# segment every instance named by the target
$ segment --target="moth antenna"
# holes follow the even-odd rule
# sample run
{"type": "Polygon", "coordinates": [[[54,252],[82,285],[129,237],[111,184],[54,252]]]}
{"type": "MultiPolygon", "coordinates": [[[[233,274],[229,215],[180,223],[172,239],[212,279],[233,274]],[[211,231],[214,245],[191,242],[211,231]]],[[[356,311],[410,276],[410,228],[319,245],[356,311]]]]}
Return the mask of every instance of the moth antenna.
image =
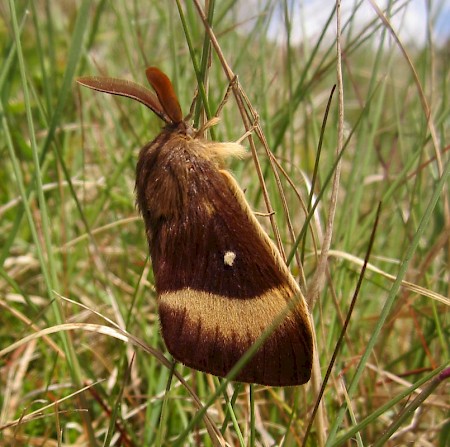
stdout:
{"type": "Polygon", "coordinates": [[[170,115],[166,113],[157,96],[151,91],[143,86],[132,81],[113,78],[95,76],[91,77],[77,77],[76,82],[83,86],[87,87],[94,90],[114,95],[127,97],[135,100],[143,104],[152,110],[156,115],[167,123],[172,121],[170,115]]]}
{"type": "Polygon", "coordinates": [[[177,97],[172,84],[169,78],[162,71],[155,67],[150,67],[146,69],[146,75],[150,84],[155,91],[160,103],[161,103],[162,107],[173,123],[179,123],[183,121],[182,111],[177,97]]]}

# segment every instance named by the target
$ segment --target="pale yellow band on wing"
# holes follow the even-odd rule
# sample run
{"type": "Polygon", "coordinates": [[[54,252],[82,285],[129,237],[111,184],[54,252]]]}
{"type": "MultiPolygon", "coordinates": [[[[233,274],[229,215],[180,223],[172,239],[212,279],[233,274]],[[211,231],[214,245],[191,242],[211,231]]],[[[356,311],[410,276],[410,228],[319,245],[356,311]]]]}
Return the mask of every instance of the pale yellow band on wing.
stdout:
{"type": "MultiPolygon", "coordinates": [[[[285,297],[289,295],[289,290],[281,288],[273,289],[257,297],[244,299],[232,298],[217,295],[206,292],[194,290],[188,288],[179,291],[162,293],[159,298],[159,305],[168,310],[186,312],[187,321],[183,324],[191,325],[201,321],[202,331],[214,334],[218,331],[224,340],[232,341],[232,336],[236,342],[248,343],[248,336],[253,340],[257,339],[265,329],[271,325],[276,317],[283,312],[288,304],[285,297]]],[[[305,301],[301,299],[296,307],[297,315],[300,314],[304,325],[309,327],[305,301]]],[[[291,312],[285,319],[282,325],[288,324],[297,325],[291,312]]]]}

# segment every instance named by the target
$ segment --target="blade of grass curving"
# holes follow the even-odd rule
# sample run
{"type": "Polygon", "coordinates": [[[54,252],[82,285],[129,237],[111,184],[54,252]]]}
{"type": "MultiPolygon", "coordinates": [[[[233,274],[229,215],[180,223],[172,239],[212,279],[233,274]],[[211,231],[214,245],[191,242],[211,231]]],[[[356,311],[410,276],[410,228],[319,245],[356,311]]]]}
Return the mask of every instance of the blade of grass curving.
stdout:
{"type": "MultiPolygon", "coordinates": [[[[191,34],[181,5],[180,0],[176,0],[180,18],[185,36],[188,46],[191,59],[197,79],[198,87],[199,92],[201,100],[204,106],[206,115],[209,120],[212,116],[207,97],[205,87],[201,73],[201,69],[198,64],[195,54],[195,49],[193,43],[191,34]]],[[[214,139],[214,129],[210,128],[212,139],[214,139]]],[[[198,121],[194,121],[194,126],[197,127],[198,125],[198,121]]]]}
{"type": "MultiPolygon", "coordinates": [[[[59,290],[54,255],[50,233],[51,229],[42,182],[41,165],[44,159],[45,152],[53,138],[57,125],[61,117],[65,101],[70,91],[69,66],[73,66],[73,72],[78,58],[69,61],[62,89],[52,122],[45,144],[40,155],[39,154],[31,109],[31,102],[29,94],[25,62],[21,44],[16,10],[14,1],[10,0],[9,4],[20,72],[30,139],[34,166],[34,177],[30,184],[30,191],[35,188],[37,192],[44,239],[45,249],[47,256],[45,257],[30,210],[27,197],[30,196],[26,192],[18,165],[16,172],[16,177],[21,189],[23,208],[26,212],[29,225],[32,230],[39,260],[49,299],[52,300],[53,290],[59,290]]],[[[79,364],[69,337],[61,333],[61,339],[73,379],[78,386],[82,386],[82,377],[79,364]]],[[[92,447],[96,445],[96,440],[89,413],[81,412],[92,447]]],[[[53,300],[52,307],[56,320],[60,325],[64,320],[62,310],[59,302],[53,300]]],[[[10,157],[17,163],[11,141],[10,157]]],[[[87,404],[82,393],[80,399],[81,405],[86,408],[87,404]]],[[[84,6],[87,14],[89,2],[85,1],[84,6]]],[[[81,39],[79,43],[81,49],[81,39]]],[[[80,19],[81,11],[78,17],[80,19]]],[[[80,27],[82,23],[78,22],[80,27]]]]}
{"type": "MultiPolygon", "coordinates": [[[[231,405],[234,406],[240,392],[242,388],[242,383],[236,383],[234,391],[231,400],[231,405]]],[[[221,431],[222,435],[224,434],[227,428],[227,426],[231,416],[230,415],[228,409],[226,409],[225,417],[223,422],[222,424],[221,431]]]]}
{"type": "MultiPolygon", "coordinates": [[[[15,41],[13,41],[6,57],[3,61],[1,66],[0,73],[0,92],[2,92],[10,70],[15,57],[16,57],[16,53],[17,47],[15,41]]],[[[17,30],[19,38],[22,36],[22,32],[27,19],[27,15],[25,13],[17,30]]]]}
{"type": "Polygon", "coordinates": [[[255,398],[254,387],[255,386],[251,385],[249,386],[249,390],[250,396],[249,394],[250,406],[250,447],[254,447],[256,444],[256,427],[255,406],[255,398]]]}
{"type": "MultiPolygon", "coordinates": [[[[320,46],[324,40],[326,32],[332,21],[335,11],[335,5],[323,26],[322,32],[317,41],[309,58],[306,63],[301,76],[297,84],[293,95],[294,103],[294,111],[305,97],[305,92],[309,90],[313,84],[317,82],[335,63],[334,58],[326,64],[325,62],[332,52],[334,48],[334,44],[330,44],[324,52],[319,54],[319,50],[320,46]],[[307,75],[314,62],[315,71],[307,82],[307,75]]],[[[377,19],[373,19],[352,41],[348,42],[344,50],[347,58],[357,50],[363,43],[372,38],[374,33],[383,26],[377,23],[377,19]]],[[[273,141],[272,149],[275,154],[278,147],[281,143],[288,126],[286,118],[287,111],[284,103],[274,115],[277,117],[276,122],[280,124],[277,128],[278,132],[273,141]]],[[[354,7],[354,13],[364,4],[364,0],[360,0],[354,7]]],[[[343,26],[341,30],[345,30],[352,22],[353,14],[343,26]]],[[[393,15],[399,12],[405,6],[400,5],[393,11],[393,15]]]]}
{"type": "MultiPolygon", "coordinates": [[[[120,384],[120,388],[116,396],[109,415],[109,424],[104,442],[102,447],[110,447],[113,436],[118,429],[117,425],[119,425],[117,421],[119,417],[121,403],[127,383],[129,382],[131,374],[131,369],[133,365],[135,358],[135,352],[128,365],[126,357],[122,359],[122,365],[120,369],[121,370],[123,379],[122,379],[120,384]]],[[[130,443],[130,440],[124,437],[124,429],[121,430],[122,435],[121,437],[124,444],[130,443]]]]}
{"type": "MultiPolygon", "coordinates": [[[[425,211],[410,244],[407,249],[400,265],[398,274],[396,279],[390,290],[389,294],[376,325],[358,365],[355,373],[349,386],[348,393],[350,397],[352,397],[358,385],[366,364],[380,334],[382,328],[388,317],[397,296],[398,291],[406,274],[410,262],[418,246],[420,239],[427,227],[434,209],[444,188],[447,184],[450,173],[450,161],[448,161],[445,167],[442,175],[437,182],[431,198],[428,203],[425,211]]],[[[346,404],[342,405],[334,422],[330,430],[330,434],[327,446],[332,445],[346,412],[346,404]]]]}
{"type": "MultiPolygon", "coordinates": [[[[16,234],[19,228],[21,219],[23,215],[23,208],[19,208],[19,212],[16,216],[14,223],[11,228],[10,232],[3,245],[3,247],[0,253],[0,265],[3,265],[5,260],[9,253],[16,234]]],[[[13,62],[16,56],[17,47],[15,41],[13,41],[10,49],[6,58],[3,63],[1,67],[0,74],[0,92],[3,92],[3,89],[6,82],[13,62]]],[[[27,15],[24,15],[21,23],[18,29],[18,35],[20,39],[20,37],[26,21],[27,15]]],[[[2,116],[4,113],[2,111],[2,116]]],[[[3,95],[0,96],[3,98],[3,95]]]]}
{"type": "MultiPolygon", "coordinates": [[[[32,237],[36,247],[36,251],[41,268],[43,278],[48,292],[52,298],[53,282],[50,274],[46,266],[46,260],[41,245],[41,243],[27,198],[27,194],[20,169],[19,163],[15,153],[8,125],[4,114],[3,106],[0,102],[0,115],[2,115],[2,125],[6,139],[7,146],[17,183],[23,203],[23,211],[27,219],[32,237]]],[[[80,385],[82,383],[81,376],[75,354],[69,338],[60,333],[67,360],[68,358],[69,367],[74,377],[74,381],[79,380],[80,385]]],[[[89,414],[86,412],[81,412],[86,424],[87,430],[90,435],[90,439],[92,447],[96,445],[95,437],[91,426],[89,414]]],[[[54,300],[52,300],[56,319],[62,321],[62,316],[59,307],[55,305],[54,300]]],[[[84,408],[88,408],[82,393],[80,397],[81,404],[84,408]]]]}
{"type": "Polygon", "coordinates": [[[419,395],[401,411],[385,432],[377,441],[374,445],[374,447],[380,447],[385,446],[389,439],[398,429],[403,423],[407,421],[411,416],[425,401],[431,394],[442,382],[450,377],[450,368],[448,367],[432,378],[419,395]]]}
{"type": "MultiPolygon", "coordinates": [[[[91,49],[94,43],[96,35],[99,31],[100,19],[107,2],[107,0],[100,0],[95,6],[95,8],[92,19],[91,25],[89,29],[88,35],[86,39],[85,47],[88,52],[91,49]]],[[[82,58],[80,62],[79,69],[79,73],[83,73],[87,60],[86,58],[82,58]]]]}
{"type": "Polygon", "coordinates": [[[414,65],[405,47],[402,43],[398,35],[394,30],[389,20],[383,12],[375,2],[374,0],[369,0],[373,8],[385,26],[389,31],[390,34],[396,42],[403,55],[406,62],[407,62],[413,76],[425,116],[427,120],[427,124],[431,135],[433,144],[435,151],[437,163],[439,170],[441,175],[443,167],[439,149],[440,145],[438,141],[437,134],[435,128],[434,122],[431,115],[431,111],[420,80],[414,65]]]}
{"type": "MultiPolygon", "coordinates": [[[[342,246],[347,247],[352,236],[359,229],[361,235],[367,234],[358,228],[359,222],[359,212],[365,189],[359,186],[362,173],[367,172],[369,164],[373,159],[373,155],[376,150],[374,147],[382,116],[386,103],[385,93],[387,88],[387,80],[385,76],[381,82],[380,70],[384,70],[388,68],[393,64],[395,52],[392,49],[387,62],[384,58],[385,49],[384,44],[386,37],[386,31],[382,29],[380,39],[373,63],[370,67],[370,78],[368,84],[368,96],[377,85],[379,85],[379,92],[371,105],[370,119],[365,121],[362,125],[358,134],[357,142],[360,142],[357,147],[353,156],[352,163],[354,167],[351,171],[349,176],[348,183],[352,189],[352,193],[345,195],[342,205],[344,209],[349,209],[351,213],[342,213],[336,223],[336,231],[338,235],[342,235],[344,241],[342,246]]],[[[365,228],[368,232],[372,221],[373,215],[366,222],[365,228]]]]}
{"type": "MultiPolygon", "coordinates": [[[[211,50],[211,46],[209,36],[205,31],[202,52],[200,59],[200,76],[202,80],[202,83],[205,87],[206,83],[208,66],[210,58],[211,50]]],[[[207,20],[211,27],[213,26],[214,11],[215,5],[215,0],[211,0],[206,4],[208,5],[207,16],[207,20]]],[[[197,101],[194,113],[194,123],[199,123],[202,107],[202,103],[199,101],[197,101]]],[[[207,118],[211,118],[210,116],[207,118]]]]}
{"type": "MultiPolygon", "coordinates": [[[[33,22],[35,32],[36,40],[36,52],[38,56],[39,60],[40,71],[42,76],[42,84],[44,92],[45,102],[45,106],[46,110],[51,110],[51,105],[52,91],[53,83],[49,80],[45,64],[45,55],[42,43],[41,35],[42,29],[39,25],[38,18],[38,14],[36,8],[36,2],[31,2],[30,6],[32,11],[31,15],[33,22]]],[[[53,42],[50,38],[48,42],[53,42]]],[[[49,23],[51,20],[49,17],[49,23]]],[[[50,64],[51,67],[54,64],[50,64]]]]}
{"type": "Polygon", "coordinates": [[[348,328],[359,293],[372,250],[381,211],[381,202],[378,207],[375,221],[373,225],[372,232],[370,236],[369,243],[364,261],[352,300],[343,326],[338,339],[332,356],[326,371],[321,388],[316,400],[305,434],[302,446],[306,447],[308,438],[312,428],[315,416],[319,407],[319,404],[322,398],[337,357],[337,356],[344,341],[344,337],[348,328]]]}
{"type": "Polygon", "coordinates": [[[227,412],[229,416],[230,417],[237,437],[239,442],[240,447],[245,447],[245,442],[234,410],[233,405],[228,396],[225,388],[222,394],[224,398],[226,405],[227,412]]]}
{"type": "MultiPolygon", "coordinates": [[[[1,265],[0,268],[0,277],[2,277],[18,295],[22,296],[29,307],[29,309],[32,309],[35,313],[39,313],[39,308],[32,300],[29,294],[24,290],[20,286],[4,269],[1,265]]],[[[45,314],[43,316],[45,323],[49,323],[45,314]]],[[[0,114],[2,110],[1,103],[0,106],[0,114]]],[[[8,143],[8,148],[10,147],[8,143]]]]}
{"type": "Polygon", "coordinates": [[[378,88],[375,88],[358,117],[355,124],[344,143],[341,151],[337,154],[336,158],[325,179],[314,203],[312,206],[310,211],[306,217],[302,228],[287,258],[287,265],[290,265],[295,255],[295,251],[297,250],[299,245],[302,240],[317,207],[328,185],[333,177],[334,172],[336,168],[351,140],[353,135],[361,122],[368,112],[371,101],[375,94],[378,88]]]}
{"type": "MultiPolygon", "coordinates": [[[[48,131],[39,156],[39,165],[43,164],[50,146],[60,122],[67,99],[71,93],[71,86],[77,64],[81,56],[83,37],[86,30],[86,24],[89,20],[89,14],[90,0],[83,0],[78,13],[68,54],[66,69],[64,75],[56,106],[53,112],[48,131]]],[[[13,228],[5,242],[0,259],[0,263],[2,264],[8,253],[15,238],[24,214],[24,208],[19,208],[13,228]]],[[[34,192],[32,186],[36,180],[36,173],[35,173],[26,194],[25,198],[29,198],[34,192]]],[[[16,46],[20,35],[18,28],[15,32],[16,38],[16,46]]]]}
{"type": "Polygon", "coordinates": [[[378,418],[385,413],[391,411],[394,406],[400,403],[404,399],[409,397],[412,393],[423,385],[432,380],[444,370],[449,364],[447,363],[429,373],[410,387],[407,388],[371,414],[356,425],[352,427],[346,433],[342,435],[331,444],[331,447],[337,447],[342,445],[354,437],[356,433],[357,433],[374,422],[378,418]]]}
{"type": "MultiPolygon", "coordinates": [[[[325,37],[326,32],[332,21],[335,13],[336,7],[334,6],[323,27],[320,35],[315,46],[312,51],[309,58],[302,71],[302,75],[299,80],[296,86],[292,97],[293,101],[292,110],[296,110],[303,99],[306,91],[305,86],[306,77],[313,63],[321,45],[325,37]]],[[[275,153],[283,138],[288,127],[289,123],[285,116],[290,110],[281,110],[279,113],[280,128],[274,138],[272,150],[275,153]]]]}
{"type": "MultiPolygon", "coordinates": [[[[329,96],[324,115],[321,128],[315,161],[311,183],[310,192],[308,199],[307,207],[308,213],[311,211],[312,202],[314,197],[314,193],[318,176],[319,164],[320,159],[322,150],[323,140],[325,134],[325,130],[328,119],[330,109],[333,96],[336,89],[336,83],[332,89],[329,96]]],[[[305,249],[306,243],[307,234],[305,231],[304,235],[301,253],[301,262],[304,262],[305,249]]]]}
{"type": "MultiPolygon", "coordinates": [[[[41,227],[43,232],[46,257],[42,245],[40,241],[28,201],[26,199],[25,188],[19,165],[14,150],[8,126],[5,119],[4,124],[5,135],[6,133],[9,140],[10,155],[12,162],[16,165],[15,174],[22,196],[22,200],[25,207],[28,207],[27,214],[28,223],[32,228],[33,238],[36,245],[38,258],[49,298],[52,299],[52,292],[57,286],[57,280],[54,262],[52,246],[49,231],[50,227],[42,181],[41,167],[39,161],[38,151],[31,107],[31,102],[26,75],[25,63],[20,38],[16,12],[14,2],[10,0],[10,9],[13,29],[14,33],[22,85],[30,142],[32,153],[35,172],[35,181],[31,183],[31,187],[36,187],[42,225],[41,227]]],[[[55,313],[58,323],[62,323],[62,318],[58,308],[54,308],[55,313]]]]}
{"type": "Polygon", "coordinates": [[[162,404],[160,415],[159,428],[156,435],[155,444],[153,444],[157,447],[163,446],[167,427],[167,421],[169,412],[168,411],[168,403],[170,396],[172,382],[174,370],[177,362],[173,361],[168,378],[162,404]]]}

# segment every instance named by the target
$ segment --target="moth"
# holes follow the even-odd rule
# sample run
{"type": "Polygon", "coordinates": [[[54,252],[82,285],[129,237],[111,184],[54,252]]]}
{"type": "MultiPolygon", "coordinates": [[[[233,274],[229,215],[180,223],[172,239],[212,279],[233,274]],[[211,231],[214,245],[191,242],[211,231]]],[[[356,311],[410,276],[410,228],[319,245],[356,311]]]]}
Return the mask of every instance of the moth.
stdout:
{"type": "Polygon", "coordinates": [[[176,360],[192,368],[221,377],[225,376],[242,356],[283,311],[286,315],[234,379],[238,381],[273,386],[293,386],[305,383],[310,379],[313,348],[312,335],[307,305],[299,287],[275,246],[254,215],[242,191],[224,164],[228,157],[242,156],[244,149],[239,144],[209,141],[199,137],[196,131],[183,117],[179,102],[169,78],[155,66],[146,69],[146,76],[155,93],[134,82],[106,77],[83,77],[76,79],[79,84],[98,91],[133,98],[149,108],[166,123],[160,134],[141,149],[136,169],[136,191],[137,205],[143,217],[154,274],[162,336],[168,350],[176,360]]]}

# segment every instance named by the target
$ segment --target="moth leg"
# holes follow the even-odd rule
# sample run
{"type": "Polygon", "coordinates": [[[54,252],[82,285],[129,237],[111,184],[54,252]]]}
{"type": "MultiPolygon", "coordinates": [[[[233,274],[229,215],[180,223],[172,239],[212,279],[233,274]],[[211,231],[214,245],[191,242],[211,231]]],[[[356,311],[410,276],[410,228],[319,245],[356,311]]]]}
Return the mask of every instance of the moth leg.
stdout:
{"type": "Polygon", "coordinates": [[[239,144],[243,141],[243,140],[253,133],[254,130],[259,127],[259,116],[260,115],[256,114],[252,126],[235,142],[239,144]]]}
{"type": "Polygon", "coordinates": [[[190,121],[194,113],[194,110],[197,98],[198,98],[199,93],[198,86],[195,90],[193,100],[192,100],[188,115],[183,119],[187,122],[190,121]]]}
{"type": "Polygon", "coordinates": [[[263,217],[270,217],[275,215],[275,212],[273,211],[269,213],[270,212],[263,212],[253,211],[253,212],[256,216],[263,217]]]}

